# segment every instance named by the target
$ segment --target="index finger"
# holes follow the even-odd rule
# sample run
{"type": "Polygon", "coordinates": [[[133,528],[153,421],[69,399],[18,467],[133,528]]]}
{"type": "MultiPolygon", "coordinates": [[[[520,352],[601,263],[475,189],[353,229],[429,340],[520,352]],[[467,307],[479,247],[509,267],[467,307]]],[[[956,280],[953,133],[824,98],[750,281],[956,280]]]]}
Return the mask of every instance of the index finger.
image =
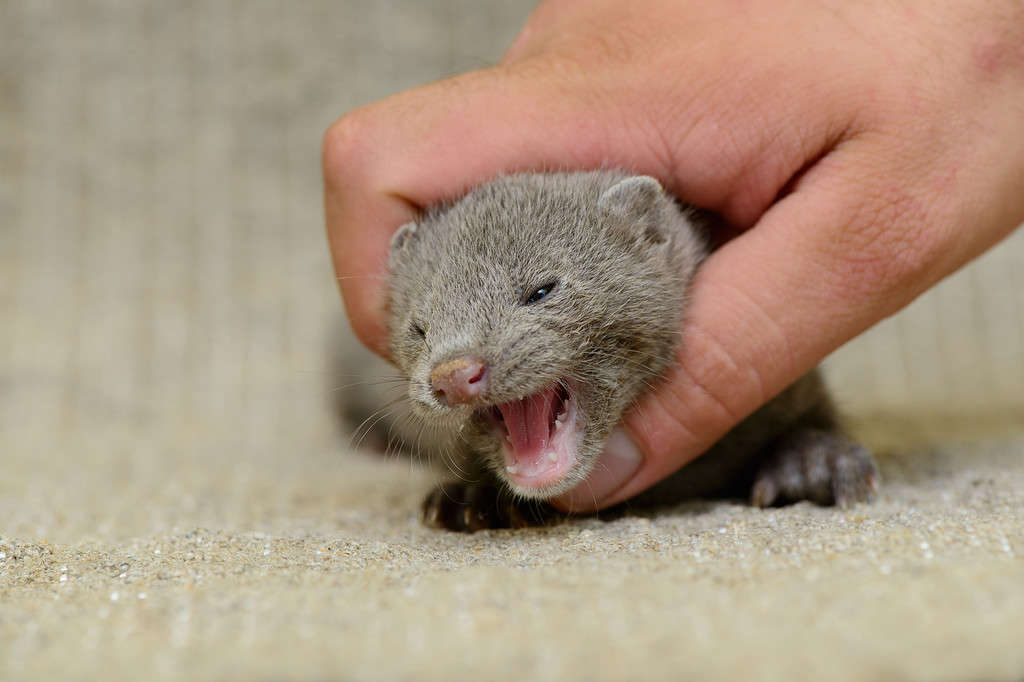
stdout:
{"type": "Polygon", "coordinates": [[[624,127],[617,111],[621,101],[596,89],[585,73],[545,61],[542,68],[528,61],[469,73],[400,94],[349,113],[333,124],[324,136],[323,151],[326,223],[333,263],[351,323],[358,338],[380,354],[386,354],[385,279],[389,238],[400,225],[415,218],[420,209],[459,195],[502,172],[616,166],[672,180],[669,150],[652,147],[651,139],[664,140],[642,126],[624,127]]]}

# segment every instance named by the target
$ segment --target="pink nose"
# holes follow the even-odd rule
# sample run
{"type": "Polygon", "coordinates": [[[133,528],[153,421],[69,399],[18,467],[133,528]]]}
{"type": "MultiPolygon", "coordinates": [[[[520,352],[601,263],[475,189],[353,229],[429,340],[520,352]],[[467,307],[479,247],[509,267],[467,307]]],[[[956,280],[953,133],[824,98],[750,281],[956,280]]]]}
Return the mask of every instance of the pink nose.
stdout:
{"type": "Polygon", "coordinates": [[[487,390],[487,365],[483,360],[473,357],[460,357],[444,363],[434,368],[430,376],[435,395],[439,401],[448,405],[468,404],[474,402],[487,390]]]}

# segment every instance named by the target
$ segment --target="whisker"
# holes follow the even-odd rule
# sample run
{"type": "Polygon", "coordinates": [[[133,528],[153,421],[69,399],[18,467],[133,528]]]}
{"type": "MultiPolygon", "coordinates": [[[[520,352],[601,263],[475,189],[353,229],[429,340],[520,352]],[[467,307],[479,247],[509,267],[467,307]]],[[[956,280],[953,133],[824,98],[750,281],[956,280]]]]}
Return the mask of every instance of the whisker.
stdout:
{"type": "Polygon", "coordinates": [[[361,422],[353,431],[352,437],[350,440],[350,446],[354,448],[359,448],[366,436],[377,422],[389,415],[391,409],[401,403],[407,397],[403,396],[391,401],[390,401],[380,408],[374,411],[361,422]],[[358,441],[354,443],[353,442],[363,428],[366,427],[358,441]],[[368,426],[366,425],[373,420],[368,426]]]}
{"type": "Polygon", "coordinates": [[[369,280],[387,281],[390,277],[387,275],[383,275],[365,274],[363,275],[345,275],[336,277],[336,281],[343,281],[360,279],[369,280]]]}
{"type": "Polygon", "coordinates": [[[326,390],[330,394],[356,387],[365,386],[376,386],[391,385],[395,387],[402,387],[408,382],[404,379],[381,379],[375,380],[360,381],[333,387],[326,390]]]}

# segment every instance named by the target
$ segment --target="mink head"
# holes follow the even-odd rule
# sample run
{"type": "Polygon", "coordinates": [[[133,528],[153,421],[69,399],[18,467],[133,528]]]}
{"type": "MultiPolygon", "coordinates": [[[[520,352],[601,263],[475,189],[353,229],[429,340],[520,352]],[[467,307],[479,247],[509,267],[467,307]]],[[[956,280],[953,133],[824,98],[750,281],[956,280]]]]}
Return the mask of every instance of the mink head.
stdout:
{"type": "Polygon", "coordinates": [[[389,297],[389,341],[392,356],[408,378],[413,411],[423,419],[457,431],[475,456],[516,494],[541,500],[565,492],[586,478],[621,415],[673,360],[689,282],[704,253],[703,241],[684,212],[653,178],[604,172],[509,175],[476,188],[459,201],[434,208],[416,222],[401,227],[391,242],[389,297]]]}

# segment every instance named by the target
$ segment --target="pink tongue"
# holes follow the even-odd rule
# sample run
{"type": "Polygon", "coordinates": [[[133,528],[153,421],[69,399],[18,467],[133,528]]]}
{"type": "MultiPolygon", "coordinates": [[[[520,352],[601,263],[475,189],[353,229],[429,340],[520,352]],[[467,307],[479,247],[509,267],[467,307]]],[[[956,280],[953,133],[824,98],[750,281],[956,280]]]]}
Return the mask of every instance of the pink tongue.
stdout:
{"type": "Polygon", "coordinates": [[[557,398],[557,388],[551,388],[518,401],[514,401],[497,406],[501,413],[512,444],[514,456],[517,462],[524,460],[534,463],[540,458],[547,445],[550,435],[550,426],[555,402],[557,398]]]}

